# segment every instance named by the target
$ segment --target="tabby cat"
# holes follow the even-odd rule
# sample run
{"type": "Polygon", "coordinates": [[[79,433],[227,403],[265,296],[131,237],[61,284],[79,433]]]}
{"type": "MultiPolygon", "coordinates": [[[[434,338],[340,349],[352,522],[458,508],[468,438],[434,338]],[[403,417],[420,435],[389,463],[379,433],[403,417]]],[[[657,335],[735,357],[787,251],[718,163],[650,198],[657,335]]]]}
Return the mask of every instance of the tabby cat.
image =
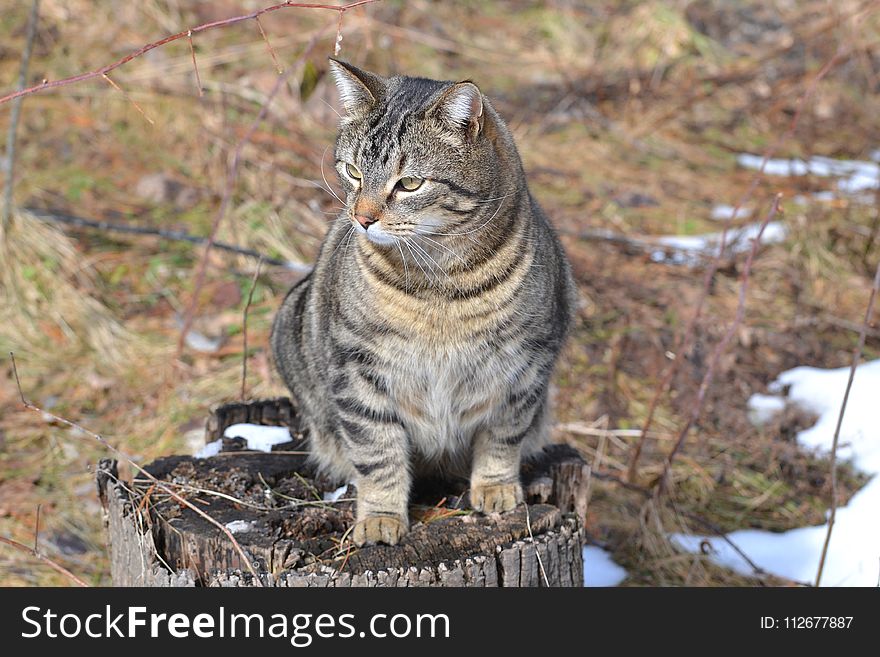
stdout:
{"type": "Polygon", "coordinates": [[[290,289],[274,321],[271,342],[277,367],[301,408],[316,464],[327,474],[357,485],[357,519],[351,538],[358,545],[382,542],[395,545],[408,529],[408,498],[413,477],[420,473],[457,473],[470,479],[470,505],[479,512],[502,512],[512,509],[524,499],[519,479],[521,459],[541,447],[548,433],[548,382],[570,321],[575,293],[569,266],[551,225],[528,190],[519,156],[508,128],[476,85],[468,81],[455,83],[403,76],[385,78],[333,59],[330,64],[345,110],[335,148],[336,168],[345,191],[344,208],[324,239],[313,273],[290,289]]]}

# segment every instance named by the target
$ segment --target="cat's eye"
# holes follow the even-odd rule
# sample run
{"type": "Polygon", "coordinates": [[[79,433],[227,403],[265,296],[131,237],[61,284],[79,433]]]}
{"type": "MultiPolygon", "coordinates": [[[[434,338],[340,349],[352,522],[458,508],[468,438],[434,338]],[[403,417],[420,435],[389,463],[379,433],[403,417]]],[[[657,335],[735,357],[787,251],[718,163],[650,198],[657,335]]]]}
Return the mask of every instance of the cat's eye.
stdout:
{"type": "Polygon", "coordinates": [[[424,180],[423,178],[414,177],[410,176],[405,176],[400,179],[397,184],[402,190],[411,192],[417,190],[423,184],[424,180]]]}
{"type": "Polygon", "coordinates": [[[345,167],[346,169],[346,173],[352,178],[356,180],[361,180],[362,176],[361,172],[356,166],[352,164],[346,163],[345,167]]]}

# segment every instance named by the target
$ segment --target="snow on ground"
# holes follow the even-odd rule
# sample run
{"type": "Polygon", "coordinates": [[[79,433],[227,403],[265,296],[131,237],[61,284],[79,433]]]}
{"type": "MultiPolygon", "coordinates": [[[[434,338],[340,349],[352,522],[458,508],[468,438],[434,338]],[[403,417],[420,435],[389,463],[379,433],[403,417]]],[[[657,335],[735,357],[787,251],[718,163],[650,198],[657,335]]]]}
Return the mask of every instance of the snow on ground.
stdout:
{"type": "MultiPolygon", "coordinates": [[[[837,187],[840,192],[850,194],[876,189],[880,184],[880,164],[871,161],[841,160],[819,156],[814,156],[807,160],[770,158],[763,169],[767,175],[790,176],[801,176],[809,174],[820,177],[837,177],[837,187]]],[[[759,170],[763,160],[762,156],[745,153],[737,155],[738,164],[746,168],[759,170]]]]}
{"type": "MultiPolygon", "coordinates": [[[[874,476],[845,506],[838,509],[822,580],[823,586],[877,586],[880,577],[880,470],[880,359],[858,366],[840,433],[839,457],[850,460],[859,469],[874,476]]],[[[799,367],[782,373],[769,389],[780,394],[788,387],[787,400],[819,415],[816,425],[798,433],[798,442],[805,447],[827,453],[830,449],[850,367],[828,370],[809,367],[799,367]]],[[[828,524],[775,533],[757,530],[740,530],[727,536],[762,569],[798,581],[814,581],[828,524]]],[[[696,552],[704,540],[710,543],[716,561],[744,574],[751,574],[753,569],[720,538],[677,534],[671,538],[685,549],[696,552]]],[[[760,394],[758,403],[750,400],[749,406],[767,409],[767,396],[760,394]]],[[[786,401],[779,395],[777,407],[786,401]]]]}
{"type": "MultiPolygon", "coordinates": [[[[288,427],[282,427],[241,423],[228,426],[224,432],[224,437],[229,438],[241,437],[246,440],[248,449],[258,451],[271,452],[273,445],[289,442],[292,438],[288,427]]],[[[222,441],[218,440],[207,444],[193,455],[197,458],[206,458],[216,455],[221,451],[222,441]]]]}
{"type": "Polygon", "coordinates": [[[627,572],[613,561],[609,553],[597,546],[588,545],[583,548],[584,576],[584,587],[607,587],[616,586],[626,578],[627,572]]]}
{"type": "Polygon", "coordinates": [[[785,408],[785,399],[775,395],[765,395],[756,393],[752,395],[747,404],[748,413],[748,417],[751,423],[755,426],[760,426],[765,424],[771,420],[774,416],[785,408]]]}
{"type": "Polygon", "coordinates": [[[744,219],[749,217],[752,213],[751,209],[741,207],[737,213],[735,206],[725,205],[715,205],[711,210],[710,219],[717,221],[725,221],[734,218],[734,214],[739,219],[744,219]]]}
{"type": "Polygon", "coordinates": [[[329,502],[335,502],[341,498],[348,490],[348,484],[346,484],[333,491],[325,492],[323,494],[323,500],[329,502]]]}
{"type": "MultiPolygon", "coordinates": [[[[672,262],[676,264],[698,264],[703,256],[714,256],[717,252],[721,239],[722,233],[717,232],[699,235],[685,236],[671,235],[658,237],[656,241],[660,244],[676,249],[670,257],[660,249],[650,255],[655,262],[672,262]]],[[[740,253],[748,251],[751,247],[752,240],[756,238],[760,230],[760,223],[755,223],[728,232],[725,248],[734,253],[740,253]]],[[[761,239],[762,245],[784,241],[788,231],[782,222],[770,222],[765,229],[761,239]]]]}

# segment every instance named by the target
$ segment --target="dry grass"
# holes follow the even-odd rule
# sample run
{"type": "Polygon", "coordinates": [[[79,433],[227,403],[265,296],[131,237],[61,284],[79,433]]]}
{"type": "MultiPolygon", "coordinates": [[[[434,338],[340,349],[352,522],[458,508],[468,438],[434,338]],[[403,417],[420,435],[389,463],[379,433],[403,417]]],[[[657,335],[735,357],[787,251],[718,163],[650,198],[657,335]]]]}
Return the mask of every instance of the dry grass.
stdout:
{"type": "MultiPolygon", "coordinates": [[[[781,156],[820,154],[861,159],[880,143],[876,122],[880,24],[876,12],[857,23],[849,18],[863,3],[744,3],[736,21],[727,4],[707,0],[633,3],[427,2],[385,2],[345,16],[342,56],[375,69],[474,80],[488,92],[515,132],[534,193],[561,229],[603,228],[633,234],[698,233],[719,228],[708,216],[714,203],[735,204],[753,175],[735,167],[735,152],[761,152],[785,127],[809,77],[844,43],[851,45],[844,62],[826,78],[781,156]]],[[[799,451],[792,437],[809,419],[792,414],[758,431],[745,419],[745,401],[783,370],[798,364],[841,366],[847,361],[880,244],[878,207],[846,201],[793,204],[792,197],[827,188],[822,179],[767,178],[754,194],[753,209],[781,190],[789,240],[763,250],[755,264],[744,326],[723,363],[700,422],[672,471],[671,503],[658,505],[619,484],[634,439],[624,431],[602,436],[557,432],[592,458],[604,439],[601,477],[595,478],[587,532],[629,570],[631,585],[754,585],[758,582],[712,565],[705,557],[679,554],[666,539],[667,531],[704,530],[695,516],[723,530],[747,526],[778,530],[820,521],[828,495],[827,461],[799,451]]],[[[218,352],[173,354],[182,310],[189,299],[200,248],[153,239],[82,232],[65,234],[19,210],[3,242],[0,347],[16,351],[26,393],[37,403],[102,433],[142,460],[189,449],[210,405],[238,395],[242,352],[241,318],[255,261],[212,253],[194,329],[222,343],[218,352]]],[[[249,23],[200,35],[193,41],[205,96],[198,96],[188,43],[171,44],[116,71],[113,78],[155,123],[150,125],[122,94],[100,80],[25,99],[18,161],[17,204],[206,234],[221,198],[229,157],[275,81],[276,67],[257,26],[249,23]],[[157,172],[179,185],[178,192],[145,196],[138,183],[157,172]]],[[[558,421],[629,430],[640,427],[669,350],[699,294],[701,273],[657,264],[610,246],[564,238],[583,298],[580,318],[557,374],[558,421]]],[[[334,48],[331,34],[293,75],[242,155],[240,176],[218,238],[288,260],[311,261],[339,203],[323,187],[321,166],[331,178],[335,91],[324,76],[304,87],[334,48]]],[[[0,533],[30,543],[36,504],[43,504],[43,549],[90,582],[107,583],[102,533],[90,468],[103,453],[98,446],[22,411],[8,375],[0,389],[0,533]]],[[[244,3],[131,2],[108,20],[97,2],[46,0],[32,67],[33,78],[58,78],[95,67],[131,49],[183,27],[240,13],[244,3]]],[[[643,486],[655,477],[693,399],[706,359],[736,308],[736,266],[717,275],[695,346],[660,407],[636,479],[643,486]]],[[[260,277],[249,312],[249,393],[256,398],[285,392],[268,361],[267,338],[273,312],[295,275],[268,267],[260,277]]],[[[260,21],[282,66],[294,60],[328,16],[285,10],[260,21]]],[[[0,80],[14,80],[27,8],[23,5],[1,18],[0,80]]],[[[63,584],[56,574],[5,550],[0,557],[0,583],[63,584]]],[[[849,495],[863,480],[845,470],[840,483],[849,495]]],[[[867,356],[880,355],[880,339],[868,335],[867,356]]]]}

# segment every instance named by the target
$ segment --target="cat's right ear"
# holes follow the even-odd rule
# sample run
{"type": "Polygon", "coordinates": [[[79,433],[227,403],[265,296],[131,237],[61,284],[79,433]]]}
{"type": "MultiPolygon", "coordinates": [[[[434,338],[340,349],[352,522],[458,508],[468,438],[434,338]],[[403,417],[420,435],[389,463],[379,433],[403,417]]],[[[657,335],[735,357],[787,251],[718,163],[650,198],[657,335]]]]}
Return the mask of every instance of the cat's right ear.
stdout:
{"type": "Polygon", "coordinates": [[[351,115],[361,113],[371,108],[383,94],[385,86],[384,81],[378,76],[337,59],[329,58],[331,72],[339,92],[341,101],[347,112],[351,115]]]}

